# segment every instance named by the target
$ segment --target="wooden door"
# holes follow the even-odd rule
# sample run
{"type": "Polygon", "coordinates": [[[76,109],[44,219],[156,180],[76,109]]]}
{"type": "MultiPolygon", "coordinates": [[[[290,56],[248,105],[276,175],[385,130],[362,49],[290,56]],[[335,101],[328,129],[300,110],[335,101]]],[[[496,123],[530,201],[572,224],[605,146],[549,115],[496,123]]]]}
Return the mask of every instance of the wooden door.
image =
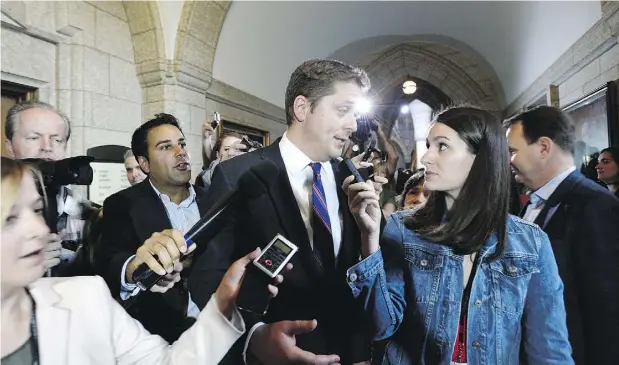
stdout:
{"type": "Polygon", "coordinates": [[[35,101],[37,97],[36,89],[18,84],[2,81],[1,86],[1,115],[2,119],[1,132],[1,156],[8,156],[6,149],[5,125],[7,112],[15,103],[24,102],[35,101]]]}

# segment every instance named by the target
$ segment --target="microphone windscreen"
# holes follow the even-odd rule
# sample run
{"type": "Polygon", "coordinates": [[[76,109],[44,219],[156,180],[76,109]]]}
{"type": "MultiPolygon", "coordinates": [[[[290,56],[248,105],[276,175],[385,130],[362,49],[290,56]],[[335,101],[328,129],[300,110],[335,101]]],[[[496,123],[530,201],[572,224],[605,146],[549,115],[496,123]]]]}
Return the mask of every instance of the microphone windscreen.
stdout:
{"type": "Polygon", "coordinates": [[[265,161],[253,166],[239,178],[238,187],[243,193],[250,198],[255,198],[264,194],[267,192],[268,188],[276,179],[279,173],[278,167],[270,161],[265,161]]]}

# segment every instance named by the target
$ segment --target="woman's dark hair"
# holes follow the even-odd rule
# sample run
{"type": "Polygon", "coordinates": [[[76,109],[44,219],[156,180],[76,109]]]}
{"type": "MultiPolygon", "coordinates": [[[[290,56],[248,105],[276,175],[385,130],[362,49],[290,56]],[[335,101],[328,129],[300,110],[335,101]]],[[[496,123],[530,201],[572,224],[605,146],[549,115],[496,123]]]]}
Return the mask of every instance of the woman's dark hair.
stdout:
{"type": "Polygon", "coordinates": [[[600,151],[600,155],[605,152],[609,153],[616,164],[619,165],[619,147],[618,147],[610,146],[612,147],[608,147],[600,151]]]}
{"type": "Polygon", "coordinates": [[[425,239],[452,247],[458,254],[469,254],[479,251],[493,234],[497,235],[498,244],[497,251],[488,259],[495,260],[505,251],[508,213],[510,201],[510,169],[507,142],[504,129],[498,119],[489,112],[475,107],[464,106],[449,108],[436,114],[434,121],[445,125],[456,131],[461,139],[466,143],[470,151],[476,156],[467,178],[451,209],[447,210],[445,198],[445,192],[435,191],[430,192],[428,199],[422,207],[405,218],[404,222],[407,227],[414,230],[425,239]]]}
{"type": "Polygon", "coordinates": [[[600,151],[600,154],[607,152],[611,155],[615,163],[617,163],[619,166],[619,147],[610,146],[612,147],[608,147],[600,151]]]}

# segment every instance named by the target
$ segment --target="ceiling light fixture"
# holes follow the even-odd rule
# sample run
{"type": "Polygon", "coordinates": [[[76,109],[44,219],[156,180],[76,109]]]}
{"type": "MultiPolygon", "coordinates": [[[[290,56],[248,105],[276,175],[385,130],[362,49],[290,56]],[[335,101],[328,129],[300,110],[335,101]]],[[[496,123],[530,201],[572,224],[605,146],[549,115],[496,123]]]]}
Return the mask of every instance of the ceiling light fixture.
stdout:
{"type": "Polygon", "coordinates": [[[416,92],[417,88],[417,86],[415,82],[411,80],[406,80],[402,85],[402,89],[404,94],[408,95],[413,94],[416,92]]]}

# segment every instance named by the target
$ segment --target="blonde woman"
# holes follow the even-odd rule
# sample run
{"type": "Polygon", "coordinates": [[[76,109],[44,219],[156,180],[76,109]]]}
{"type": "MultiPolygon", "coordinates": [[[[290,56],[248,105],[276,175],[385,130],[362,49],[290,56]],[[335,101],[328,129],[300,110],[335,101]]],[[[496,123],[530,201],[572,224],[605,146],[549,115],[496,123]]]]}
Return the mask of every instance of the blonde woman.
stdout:
{"type": "MultiPolygon", "coordinates": [[[[45,242],[49,232],[43,218],[44,202],[36,187],[37,173],[19,162],[2,157],[1,164],[1,304],[1,351],[2,365],[27,364],[55,365],[118,364],[217,364],[245,331],[245,325],[234,303],[246,265],[259,254],[257,250],[234,263],[224,277],[219,287],[196,321],[172,346],[159,337],[148,333],[139,322],[130,317],[112,298],[106,285],[100,277],[42,278],[45,242]]],[[[269,290],[276,296],[277,287],[270,285],[269,290]]],[[[278,277],[277,284],[283,279],[278,277]]]]}

